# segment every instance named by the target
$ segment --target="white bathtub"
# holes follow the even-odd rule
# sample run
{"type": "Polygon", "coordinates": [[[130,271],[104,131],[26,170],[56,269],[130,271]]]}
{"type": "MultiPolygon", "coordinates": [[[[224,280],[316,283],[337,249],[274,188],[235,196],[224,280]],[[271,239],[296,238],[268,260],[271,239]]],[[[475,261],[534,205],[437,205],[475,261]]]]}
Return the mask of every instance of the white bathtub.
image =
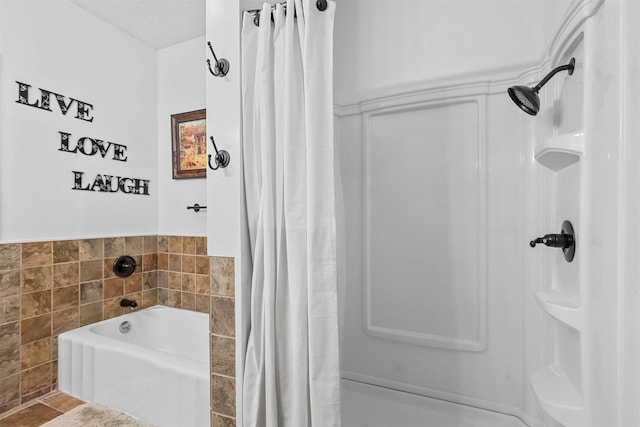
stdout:
{"type": "Polygon", "coordinates": [[[207,314],[161,306],[156,306],[69,331],[60,335],[58,343],[58,382],[60,390],[73,396],[118,410],[160,427],[209,426],[210,384],[209,318],[207,314]],[[125,321],[131,322],[129,333],[120,333],[119,326],[125,321]]]}

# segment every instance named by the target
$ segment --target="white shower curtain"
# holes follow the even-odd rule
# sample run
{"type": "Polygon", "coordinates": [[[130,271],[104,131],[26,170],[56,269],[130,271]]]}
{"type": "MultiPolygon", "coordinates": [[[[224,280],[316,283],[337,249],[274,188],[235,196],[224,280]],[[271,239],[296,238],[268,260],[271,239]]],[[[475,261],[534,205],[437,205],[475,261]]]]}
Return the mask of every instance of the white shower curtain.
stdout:
{"type": "Polygon", "coordinates": [[[250,328],[243,376],[243,426],[248,427],[324,427],[340,425],[340,390],[336,242],[336,163],[334,158],[333,109],[333,26],[336,4],[330,1],[325,11],[317,10],[315,0],[289,0],[286,6],[265,4],[261,12],[259,26],[255,26],[253,13],[244,12],[242,36],[243,158],[248,233],[251,247],[252,276],[250,328]]]}

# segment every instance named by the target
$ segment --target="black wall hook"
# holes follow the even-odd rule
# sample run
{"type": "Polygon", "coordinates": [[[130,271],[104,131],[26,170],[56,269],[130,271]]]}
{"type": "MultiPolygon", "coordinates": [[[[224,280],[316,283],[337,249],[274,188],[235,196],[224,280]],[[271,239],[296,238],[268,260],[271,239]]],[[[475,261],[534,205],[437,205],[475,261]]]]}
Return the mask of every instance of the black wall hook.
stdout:
{"type": "Polygon", "coordinates": [[[215,158],[215,167],[213,166],[211,161],[213,156],[210,153],[208,156],[208,165],[212,170],[216,170],[220,168],[220,167],[225,168],[227,167],[230,161],[230,156],[228,152],[224,150],[218,150],[215,144],[214,138],[210,135],[210,139],[216,153],[215,158]]]}
{"type": "Polygon", "coordinates": [[[224,77],[228,73],[230,65],[226,59],[222,58],[218,60],[212,47],[211,42],[208,41],[207,44],[215,60],[215,64],[212,69],[211,62],[208,58],[207,63],[211,74],[218,77],[224,77]]]}

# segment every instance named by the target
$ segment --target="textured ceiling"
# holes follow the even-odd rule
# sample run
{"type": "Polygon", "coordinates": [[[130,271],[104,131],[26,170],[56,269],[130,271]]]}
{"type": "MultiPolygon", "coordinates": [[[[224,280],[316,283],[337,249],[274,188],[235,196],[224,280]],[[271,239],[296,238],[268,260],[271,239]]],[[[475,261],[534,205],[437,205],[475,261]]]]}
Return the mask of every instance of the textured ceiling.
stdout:
{"type": "Polygon", "coordinates": [[[146,44],[154,48],[158,49],[173,45],[205,34],[205,0],[69,0],[72,2],[146,44]]]}

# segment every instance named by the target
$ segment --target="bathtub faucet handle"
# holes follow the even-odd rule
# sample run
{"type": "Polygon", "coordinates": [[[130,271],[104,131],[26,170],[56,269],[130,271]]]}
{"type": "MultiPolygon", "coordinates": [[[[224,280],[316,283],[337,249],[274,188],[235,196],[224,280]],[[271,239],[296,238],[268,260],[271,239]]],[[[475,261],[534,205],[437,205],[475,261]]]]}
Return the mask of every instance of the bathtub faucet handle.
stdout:
{"type": "Polygon", "coordinates": [[[135,300],[123,299],[122,299],[120,303],[120,306],[123,307],[129,307],[132,309],[136,308],[138,305],[136,301],[135,300]]]}

